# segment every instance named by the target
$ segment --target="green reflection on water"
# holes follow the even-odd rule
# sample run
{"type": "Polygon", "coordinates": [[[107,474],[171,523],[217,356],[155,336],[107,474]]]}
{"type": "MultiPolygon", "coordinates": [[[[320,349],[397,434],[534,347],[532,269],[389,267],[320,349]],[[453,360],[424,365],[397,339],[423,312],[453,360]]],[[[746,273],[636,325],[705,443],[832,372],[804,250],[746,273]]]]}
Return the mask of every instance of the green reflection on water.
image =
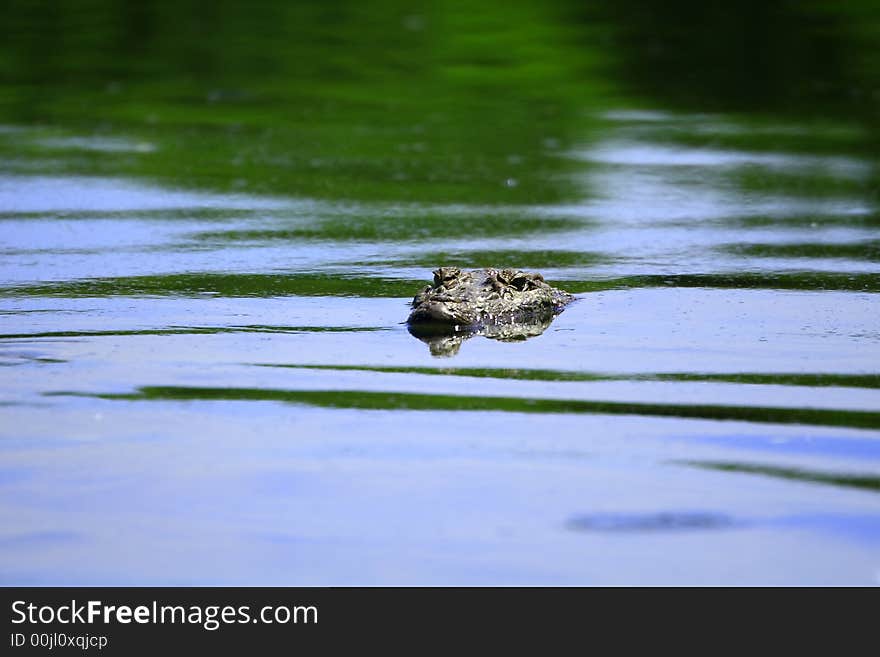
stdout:
{"type": "Polygon", "coordinates": [[[177,221],[208,220],[206,221],[237,220],[255,215],[263,211],[244,208],[202,207],[189,207],[174,209],[148,210],[139,209],[133,210],[64,210],[49,212],[17,212],[0,210],[0,221],[9,220],[33,220],[42,221],[56,219],[73,220],[77,219],[94,220],[106,220],[110,222],[121,220],[142,220],[155,221],[160,220],[177,221]]]}
{"type": "MultiPolygon", "coordinates": [[[[182,185],[312,197],[490,203],[550,203],[579,195],[568,174],[583,168],[558,154],[598,133],[598,111],[621,102],[693,110],[748,111],[740,130],[697,130],[690,120],[651,135],[677,143],[739,149],[875,154],[880,57],[875,47],[880,31],[876,7],[868,1],[791,3],[781,0],[715,5],[689,0],[658,4],[635,0],[481,2],[477,5],[447,0],[352,2],[217,1],[209,7],[195,0],[147,0],[134,4],[120,0],[4,0],[0,44],[0,121],[31,129],[0,132],[0,149],[6,170],[32,171],[35,160],[45,170],[144,177],[182,185]],[[797,118],[802,127],[794,132],[779,117],[797,118]]],[[[792,180],[805,195],[864,190],[874,183],[847,183],[821,176],[814,185],[792,180]]],[[[744,187],[778,186],[784,179],[745,172],[744,187]]]]}
{"type": "Polygon", "coordinates": [[[872,292],[880,292],[880,278],[875,274],[812,271],[794,272],[764,272],[757,271],[719,274],[690,274],[633,276],[601,281],[567,281],[561,282],[567,290],[574,293],[612,289],[648,287],[704,288],[725,289],[764,289],[818,291],[826,290],[872,292]]]}
{"type": "Polygon", "coordinates": [[[766,167],[756,166],[745,166],[727,174],[729,183],[751,193],[765,193],[784,194],[798,199],[847,198],[862,198],[870,196],[875,182],[866,176],[852,177],[844,177],[837,175],[831,166],[826,170],[798,170],[797,162],[792,162],[792,171],[776,170],[770,176],[766,167]]]}
{"type": "Polygon", "coordinates": [[[880,492],[880,477],[873,475],[857,475],[840,473],[818,472],[809,470],[743,463],[727,462],[689,461],[684,464],[695,467],[726,472],[754,474],[792,480],[862,489],[874,492],[880,492]]]}
{"type": "MultiPolygon", "coordinates": [[[[257,325],[244,325],[242,326],[205,327],[175,327],[151,329],[114,330],[55,331],[8,334],[0,334],[0,339],[75,337],[137,336],[142,335],[176,335],[199,334],[244,333],[305,333],[324,332],[337,333],[383,331],[389,329],[382,327],[344,327],[322,326],[279,326],[257,325]]],[[[49,359],[40,359],[46,362],[65,362],[49,359]]]]}
{"type": "MultiPolygon", "coordinates": [[[[660,144],[712,149],[716,151],[754,153],[768,152],[801,155],[876,155],[876,147],[871,141],[871,126],[860,121],[842,120],[839,114],[834,121],[833,112],[822,116],[799,116],[797,122],[786,122],[787,114],[783,112],[776,113],[738,114],[736,124],[726,123],[718,116],[671,115],[661,124],[650,128],[650,138],[660,144]]],[[[798,115],[797,108],[788,108],[798,115]]]]}
{"type": "Polygon", "coordinates": [[[609,261],[609,257],[602,253],[555,250],[538,250],[534,251],[494,249],[485,250],[437,251],[429,250],[420,254],[390,259],[379,259],[366,263],[373,265],[435,267],[439,265],[467,268],[482,268],[491,267],[500,268],[511,267],[527,269],[536,269],[570,267],[586,267],[609,261]]]}
{"type": "Polygon", "coordinates": [[[880,374],[789,373],[706,373],[692,372],[617,374],[560,370],[450,367],[446,368],[408,366],[324,365],[257,363],[258,366],[306,369],[321,369],[347,371],[369,371],[391,373],[403,373],[500,379],[548,381],[606,381],[610,380],[639,381],[724,382],[763,385],[786,385],[790,386],[880,388],[880,374]]]}
{"type": "Polygon", "coordinates": [[[817,215],[778,216],[756,215],[748,216],[728,217],[718,220],[719,224],[732,227],[746,229],[764,227],[779,227],[795,229],[813,229],[831,226],[876,228],[880,226],[880,215],[873,213],[840,213],[842,214],[815,216],[817,215]]]}
{"type": "Polygon", "coordinates": [[[199,296],[208,295],[235,297],[318,296],[404,297],[411,296],[425,285],[425,281],[406,280],[375,277],[363,277],[314,273],[280,274],[257,274],[191,273],[97,279],[11,287],[0,290],[0,296],[50,296],[73,297],[132,296],[199,296]]]}
{"type": "Polygon", "coordinates": [[[658,97],[678,106],[745,110],[821,118],[833,114],[860,115],[871,121],[880,99],[867,91],[878,87],[880,80],[880,55],[876,47],[880,30],[876,1],[854,0],[844,3],[822,1],[792,2],[785,0],[746,0],[734,3],[708,3],[697,0],[669,0],[661,3],[648,0],[616,0],[583,3],[582,13],[587,18],[604,21],[615,38],[615,71],[623,84],[632,90],[658,97]]]}
{"type": "Polygon", "coordinates": [[[366,216],[359,213],[352,216],[325,219],[285,228],[209,231],[193,234],[195,239],[236,243],[253,241],[258,242],[293,241],[308,239],[343,241],[385,241],[406,242],[455,237],[465,232],[472,239],[526,235],[530,233],[550,233],[582,227],[585,222],[564,218],[541,218],[511,215],[481,214],[421,214],[366,216]]]}
{"type": "Polygon", "coordinates": [[[723,247],[724,251],[738,255],[753,257],[778,258],[834,258],[873,261],[880,261],[880,240],[868,240],[868,241],[848,243],[808,243],[758,244],[734,244],[723,247]]]}
{"type": "MultiPolygon", "coordinates": [[[[420,280],[346,274],[304,273],[283,274],[186,273],[176,274],[91,279],[0,287],[0,297],[33,296],[87,297],[120,296],[190,296],[211,295],[235,297],[322,296],[411,297],[428,283],[428,279],[420,280]]],[[[873,274],[857,274],[826,272],[768,273],[749,273],[681,275],[654,275],[592,280],[547,281],[572,293],[651,287],[680,287],[728,289],[768,289],[818,291],[829,290],[863,292],[880,292],[880,277],[873,274]]]]}
{"type": "Polygon", "coordinates": [[[6,0],[0,52],[0,69],[6,83],[0,93],[0,121],[40,127],[29,135],[7,134],[0,144],[9,169],[42,158],[45,168],[95,174],[139,176],[182,185],[310,197],[494,203],[555,202],[574,190],[566,175],[573,165],[557,153],[590,126],[583,112],[606,97],[606,84],[595,75],[605,55],[581,40],[595,29],[569,22],[566,6],[534,2],[465,4],[452,1],[307,2],[203,3],[190,0],[131,3],[112,0],[38,2],[6,0]],[[135,144],[128,152],[97,144],[45,140],[57,136],[127,137],[135,144]]]}
{"type": "Polygon", "coordinates": [[[197,401],[268,401],[297,403],[321,407],[375,410],[490,411],[529,413],[577,413],[711,419],[780,424],[796,424],[861,428],[880,428],[880,412],[864,411],[742,406],[663,404],[577,400],[470,396],[342,390],[276,390],[270,389],[162,386],[145,386],[134,393],[100,394],[69,392],[45,393],[51,396],[83,396],[111,400],[142,401],[158,400],[197,401]]]}

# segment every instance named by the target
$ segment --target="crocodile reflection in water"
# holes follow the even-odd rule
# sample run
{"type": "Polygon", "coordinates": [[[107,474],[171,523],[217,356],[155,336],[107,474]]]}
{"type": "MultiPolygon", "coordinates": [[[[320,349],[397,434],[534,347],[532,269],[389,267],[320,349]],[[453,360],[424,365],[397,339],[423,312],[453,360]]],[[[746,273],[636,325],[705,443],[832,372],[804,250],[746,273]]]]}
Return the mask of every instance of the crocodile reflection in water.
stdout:
{"type": "Polygon", "coordinates": [[[410,333],[427,343],[433,356],[451,356],[457,353],[463,341],[476,335],[503,341],[519,341],[541,335],[554,319],[574,298],[571,294],[548,285],[540,274],[511,269],[484,269],[465,272],[456,267],[441,267],[434,272],[434,282],[414,297],[412,304],[413,309],[407,321],[410,333]]]}
{"type": "Polygon", "coordinates": [[[490,325],[474,329],[460,328],[447,328],[447,333],[431,332],[425,332],[423,326],[411,324],[408,327],[410,333],[427,344],[432,355],[440,357],[447,357],[457,355],[462,342],[474,336],[481,336],[501,341],[510,342],[521,341],[541,335],[552,322],[556,315],[551,315],[545,319],[529,323],[522,322],[503,325],[490,325]]]}

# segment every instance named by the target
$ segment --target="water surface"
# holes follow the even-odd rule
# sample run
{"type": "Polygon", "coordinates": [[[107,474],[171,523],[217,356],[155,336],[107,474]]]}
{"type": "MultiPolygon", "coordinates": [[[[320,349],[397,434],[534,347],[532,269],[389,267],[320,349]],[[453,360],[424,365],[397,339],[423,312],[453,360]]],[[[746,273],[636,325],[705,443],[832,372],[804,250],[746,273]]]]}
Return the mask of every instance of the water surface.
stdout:
{"type": "Polygon", "coordinates": [[[250,5],[98,1],[7,4],[0,50],[0,242],[0,581],[4,584],[430,584],[866,584],[880,583],[880,241],[877,198],[878,15],[865,3],[759,3],[718,10],[679,0],[659,12],[640,2],[483,4],[480,9],[448,3],[259,3],[250,5]],[[579,297],[538,336],[509,343],[474,335],[439,356],[405,329],[409,301],[440,265],[532,268],[579,297]]]}

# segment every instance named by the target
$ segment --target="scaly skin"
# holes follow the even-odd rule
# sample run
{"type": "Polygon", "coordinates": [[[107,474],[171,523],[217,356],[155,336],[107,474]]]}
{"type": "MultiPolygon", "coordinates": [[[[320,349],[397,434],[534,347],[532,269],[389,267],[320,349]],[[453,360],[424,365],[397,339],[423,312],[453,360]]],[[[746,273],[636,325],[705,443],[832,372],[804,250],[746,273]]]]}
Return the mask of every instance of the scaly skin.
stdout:
{"type": "Polygon", "coordinates": [[[415,296],[412,303],[413,309],[408,319],[411,330],[440,333],[467,331],[474,332],[492,326],[522,324],[540,324],[551,319],[575,298],[571,294],[548,285],[540,274],[510,269],[489,269],[462,271],[456,267],[441,267],[434,272],[434,283],[415,296]]]}

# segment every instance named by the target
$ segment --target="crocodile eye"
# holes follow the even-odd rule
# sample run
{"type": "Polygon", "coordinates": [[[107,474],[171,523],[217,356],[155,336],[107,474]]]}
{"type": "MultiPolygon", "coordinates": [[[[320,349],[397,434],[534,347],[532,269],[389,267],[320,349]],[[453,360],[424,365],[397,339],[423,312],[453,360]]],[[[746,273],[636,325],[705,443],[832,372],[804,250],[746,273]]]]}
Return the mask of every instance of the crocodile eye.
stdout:
{"type": "Polygon", "coordinates": [[[458,267],[441,267],[434,271],[434,278],[435,286],[439,286],[442,284],[455,279],[462,273],[458,267]]]}
{"type": "Polygon", "coordinates": [[[522,273],[519,273],[510,280],[510,284],[519,290],[523,290],[527,288],[531,280],[528,276],[522,273]]]}
{"type": "Polygon", "coordinates": [[[512,283],[517,277],[521,273],[514,269],[503,269],[499,274],[499,278],[505,282],[512,283]]]}

